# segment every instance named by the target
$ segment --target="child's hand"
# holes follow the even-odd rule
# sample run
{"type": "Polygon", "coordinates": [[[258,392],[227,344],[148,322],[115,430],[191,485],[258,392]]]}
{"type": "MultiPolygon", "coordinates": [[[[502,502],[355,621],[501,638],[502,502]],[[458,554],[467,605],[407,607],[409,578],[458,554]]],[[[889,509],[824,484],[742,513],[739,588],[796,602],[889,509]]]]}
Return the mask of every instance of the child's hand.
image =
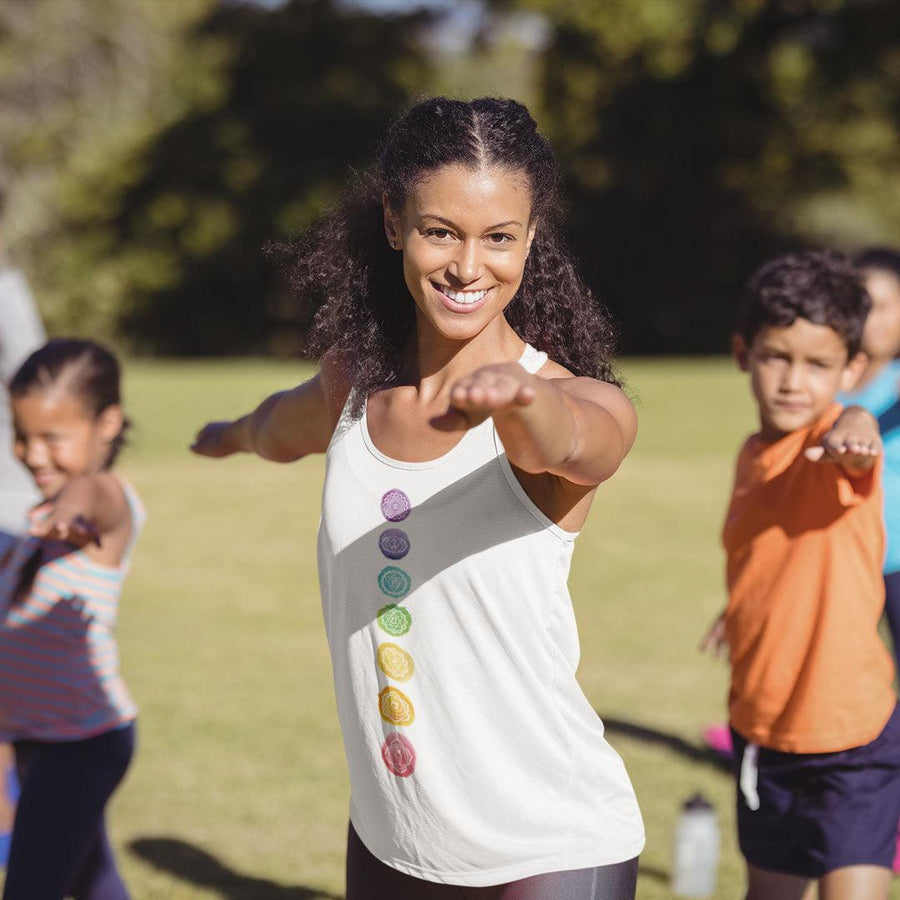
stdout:
{"type": "Polygon", "coordinates": [[[882,451],[882,445],[876,420],[866,411],[856,407],[852,407],[845,410],[822,440],[821,445],[808,448],[803,452],[806,458],[814,462],[837,463],[850,474],[862,474],[868,471],[882,451]]]}
{"type": "Polygon", "coordinates": [[[29,534],[48,540],[60,540],[74,545],[80,548],[92,543],[101,546],[100,536],[95,526],[76,510],[73,504],[62,497],[60,500],[43,503],[29,513],[30,521],[29,534]]]}
{"type": "Polygon", "coordinates": [[[238,448],[234,446],[230,438],[231,421],[219,421],[208,423],[199,431],[190,447],[191,451],[199,455],[214,458],[222,458],[237,452],[238,448]]]}
{"type": "Polygon", "coordinates": [[[725,632],[724,613],[717,617],[700,643],[699,650],[702,652],[709,652],[718,658],[724,655],[727,651],[728,647],[725,632]]]}
{"type": "Polygon", "coordinates": [[[451,406],[463,412],[489,415],[508,407],[524,407],[532,403],[536,396],[532,381],[534,377],[528,373],[518,363],[509,363],[486,366],[473,372],[456,383],[451,391],[450,400],[451,406]]]}

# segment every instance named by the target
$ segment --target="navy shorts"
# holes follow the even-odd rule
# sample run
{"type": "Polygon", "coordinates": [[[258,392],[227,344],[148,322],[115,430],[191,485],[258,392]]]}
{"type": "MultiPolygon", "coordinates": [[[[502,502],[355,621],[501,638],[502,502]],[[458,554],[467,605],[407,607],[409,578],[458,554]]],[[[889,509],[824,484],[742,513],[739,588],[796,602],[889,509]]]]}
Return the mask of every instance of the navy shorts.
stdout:
{"type": "Polygon", "coordinates": [[[786,753],[759,747],[754,774],[751,754],[745,761],[746,740],[732,729],[737,790],[737,817],[740,848],[748,863],[765,870],[808,878],[819,878],[840,867],[865,864],[891,868],[896,848],[900,813],[900,707],[896,707],[881,733],[872,743],[838,752],[807,754],[786,753]]]}

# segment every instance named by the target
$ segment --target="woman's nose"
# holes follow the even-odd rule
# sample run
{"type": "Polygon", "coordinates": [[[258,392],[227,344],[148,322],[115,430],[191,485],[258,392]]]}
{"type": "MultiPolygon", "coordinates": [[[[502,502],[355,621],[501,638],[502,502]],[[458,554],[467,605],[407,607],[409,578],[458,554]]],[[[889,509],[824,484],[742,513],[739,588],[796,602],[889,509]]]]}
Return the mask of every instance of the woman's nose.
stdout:
{"type": "Polygon", "coordinates": [[[481,273],[480,249],[476,241],[464,241],[460,246],[449,268],[451,273],[463,284],[468,284],[477,280],[481,273]]]}

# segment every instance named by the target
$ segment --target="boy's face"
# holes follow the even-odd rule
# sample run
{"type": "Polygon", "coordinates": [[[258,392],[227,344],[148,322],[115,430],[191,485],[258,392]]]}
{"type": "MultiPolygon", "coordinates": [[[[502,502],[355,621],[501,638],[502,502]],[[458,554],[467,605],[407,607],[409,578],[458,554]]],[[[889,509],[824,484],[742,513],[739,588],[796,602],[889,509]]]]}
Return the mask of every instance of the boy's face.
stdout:
{"type": "Polygon", "coordinates": [[[759,409],[761,437],[767,441],[774,441],[793,431],[811,426],[834,400],[838,391],[851,389],[866,365],[866,358],[861,353],[849,360],[847,349],[840,335],[829,326],[816,324],[798,317],[792,325],[784,327],[762,327],[749,346],[737,334],[733,340],[733,351],[740,368],[751,375],[751,387],[759,409]]]}

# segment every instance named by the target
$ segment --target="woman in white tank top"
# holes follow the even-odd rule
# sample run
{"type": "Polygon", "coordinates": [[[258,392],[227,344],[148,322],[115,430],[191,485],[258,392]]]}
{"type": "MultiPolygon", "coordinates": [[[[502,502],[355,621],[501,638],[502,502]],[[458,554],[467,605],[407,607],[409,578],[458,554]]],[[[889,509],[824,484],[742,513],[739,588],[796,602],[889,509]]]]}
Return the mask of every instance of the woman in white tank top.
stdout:
{"type": "Polygon", "coordinates": [[[309,349],[323,359],[319,375],[296,388],[271,396],[248,416],[204,426],[192,449],[215,458],[242,451],[285,462],[325,451],[327,464],[318,550],[322,601],[351,785],[347,900],[382,897],[569,898],[632,900],[644,834],[637,802],[621,761],[605,740],[602,724],[576,682],[579,642],[566,582],[572,549],[598,486],[614,472],[635,440],[636,416],[611,370],[614,330],[605,311],[581,282],[557,233],[556,169],[551,150],[525,108],[512,100],[453,101],[440,97],[420,103],[390,129],[376,164],[341,205],[285,252],[293,285],[310,313],[309,349]]]}

